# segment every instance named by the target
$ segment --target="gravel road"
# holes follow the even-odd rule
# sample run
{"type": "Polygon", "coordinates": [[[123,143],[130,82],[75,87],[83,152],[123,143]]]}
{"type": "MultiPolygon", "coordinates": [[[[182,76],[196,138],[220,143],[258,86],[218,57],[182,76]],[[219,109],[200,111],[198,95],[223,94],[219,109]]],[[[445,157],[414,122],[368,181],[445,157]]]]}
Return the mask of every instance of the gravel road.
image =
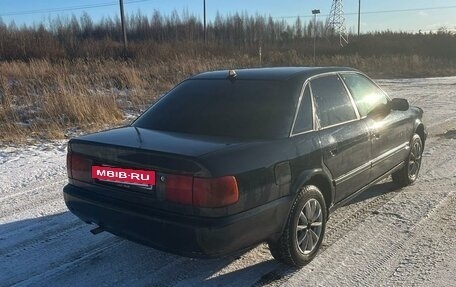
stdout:
{"type": "Polygon", "coordinates": [[[419,179],[414,186],[398,189],[388,179],[374,186],[352,202],[336,211],[329,220],[326,239],[319,255],[310,264],[299,270],[289,268],[274,261],[265,245],[261,245],[245,253],[221,259],[209,260],[190,259],[169,254],[136,244],[106,233],[93,236],[88,232],[93,227],[81,222],[66,209],[62,197],[62,188],[66,181],[65,158],[65,141],[24,147],[6,147],[0,149],[0,286],[231,286],[454,286],[456,279],[456,191],[456,77],[445,78],[385,80],[377,81],[393,97],[403,97],[425,110],[425,122],[430,133],[423,156],[423,165],[419,179]]]}

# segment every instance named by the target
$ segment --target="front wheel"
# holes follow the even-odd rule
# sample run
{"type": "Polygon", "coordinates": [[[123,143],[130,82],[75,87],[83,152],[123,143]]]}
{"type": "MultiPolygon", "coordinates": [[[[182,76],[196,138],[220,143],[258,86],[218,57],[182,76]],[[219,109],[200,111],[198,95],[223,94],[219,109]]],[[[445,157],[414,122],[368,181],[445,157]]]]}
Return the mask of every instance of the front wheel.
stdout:
{"type": "Polygon", "coordinates": [[[411,143],[411,147],[409,155],[405,164],[401,169],[393,173],[392,176],[393,182],[402,187],[413,184],[416,180],[421,167],[421,164],[423,148],[422,140],[418,134],[414,134],[411,143]]]}
{"type": "Polygon", "coordinates": [[[275,259],[281,262],[294,267],[301,267],[307,264],[316,256],[324,237],[327,218],[327,211],[325,202],[322,193],[316,186],[309,185],[302,188],[297,195],[292,207],[284,230],[280,238],[274,242],[269,242],[269,246],[271,253],[275,259]]]}

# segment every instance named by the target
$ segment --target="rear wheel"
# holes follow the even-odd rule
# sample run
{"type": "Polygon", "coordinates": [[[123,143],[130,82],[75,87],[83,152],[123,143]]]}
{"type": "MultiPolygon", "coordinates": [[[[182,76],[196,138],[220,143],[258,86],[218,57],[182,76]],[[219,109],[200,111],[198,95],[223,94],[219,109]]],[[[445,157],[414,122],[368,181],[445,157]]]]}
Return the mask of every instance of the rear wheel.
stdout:
{"type": "Polygon", "coordinates": [[[422,141],[419,135],[415,134],[412,139],[411,143],[411,147],[409,155],[405,164],[401,169],[393,173],[392,176],[393,182],[402,187],[413,184],[416,180],[418,176],[420,170],[422,157],[423,147],[422,141]]]}
{"type": "Polygon", "coordinates": [[[316,186],[309,185],[302,188],[297,195],[294,202],[291,210],[284,230],[280,238],[275,242],[269,242],[269,246],[271,253],[275,259],[290,266],[301,267],[310,262],[316,255],[324,237],[327,217],[327,212],[325,202],[322,194],[316,186]]]}

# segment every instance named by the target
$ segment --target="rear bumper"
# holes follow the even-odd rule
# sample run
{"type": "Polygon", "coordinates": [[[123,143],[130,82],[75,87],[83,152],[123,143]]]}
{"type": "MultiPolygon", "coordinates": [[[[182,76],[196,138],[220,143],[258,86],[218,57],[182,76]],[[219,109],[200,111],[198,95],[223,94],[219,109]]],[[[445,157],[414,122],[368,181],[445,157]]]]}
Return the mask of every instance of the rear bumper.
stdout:
{"type": "Polygon", "coordinates": [[[64,187],[64,196],[65,202],[70,211],[87,223],[94,223],[111,233],[127,239],[169,252],[190,257],[204,257],[211,258],[225,256],[240,250],[245,249],[264,241],[277,238],[280,234],[290,208],[290,197],[285,197],[253,209],[235,215],[218,218],[204,218],[192,216],[179,215],[172,213],[129,204],[112,198],[102,197],[88,190],[69,184],[64,187]]]}

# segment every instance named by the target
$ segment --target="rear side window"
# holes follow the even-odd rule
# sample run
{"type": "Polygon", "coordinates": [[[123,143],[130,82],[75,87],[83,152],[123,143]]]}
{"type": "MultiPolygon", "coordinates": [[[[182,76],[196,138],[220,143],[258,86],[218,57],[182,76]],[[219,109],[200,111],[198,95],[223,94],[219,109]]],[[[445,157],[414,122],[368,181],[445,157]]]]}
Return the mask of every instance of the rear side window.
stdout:
{"type": "Polygon", "coordinates": [[[311,130],[313,129],[313,119],[312,106],[310,90],[309,85],[307,85],[303,94],[297,115],[293,131],[293,134],[296,134],[311,130]]]}
{"type": "Polygon", "coordinates": [[[356,119],[354,107],[344,86],[340,78],[336,75],[331,75],[318,78],[311,81],[311,87],[315,102],[317,113],[321,127],[325,127],[356,119]]]}
{"type": "Polygon", "coordinates": [[[387,98],[383,91],[380,89],[367,78],[363,75],[352,73],[354,74],[343,74],[341,75],[355,101],[361,116],[365,116],[376,107],[382,104],[387,104],[387,98]]]}

